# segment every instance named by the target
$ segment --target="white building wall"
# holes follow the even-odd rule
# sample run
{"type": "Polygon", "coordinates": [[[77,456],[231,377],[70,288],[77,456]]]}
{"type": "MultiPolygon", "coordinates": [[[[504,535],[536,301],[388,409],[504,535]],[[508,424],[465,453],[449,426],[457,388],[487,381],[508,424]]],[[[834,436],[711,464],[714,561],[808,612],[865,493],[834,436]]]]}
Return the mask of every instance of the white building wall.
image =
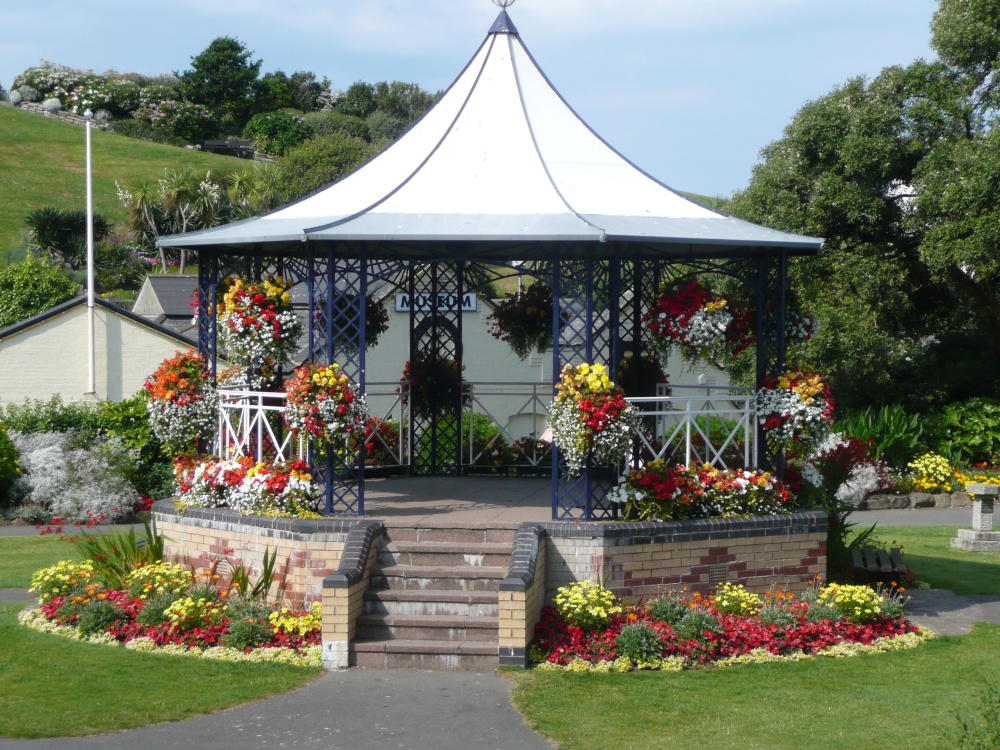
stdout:
{"type": "MultiPolygon", "coordinates": [[[[545,411],[552,397],[552,352],[531,355],[524,362],[520,361],[507,344],[489,335],[490,305],[479,299],[476,311],[462,313],[464,380],[476,385],[475,392],[501,390],[494,386],[478,386],[490,383],[517,383],[525,385],[509,395],[482,395],[475,407],[477,411],[485,410],[514,437],[545,431],[545,411]],[[535,385],[538,402],[530,403],[530,385],[535,385]]],[[[384,300],[389,316],[389,328],[381,337],[378,344],[367,351],[366,374],[369,406],[374,414],[387,415],[399,401],[394,393],[409,355],[409,312],[395,312],[394,296],[384,300]]],[[[715,385],[727,385],[725,373],[714,368],[700,367],[691,371],[675,353],[668,369],[670,384],[700,384],[700,377],[715,385]]]]}
{"type": "MultiPolygon", "coordinates": [[[[87,401],[88,377],[87,307],[80,305],[0,341],[0,404],[36,399],[47,400],[57,394],[66,402],[87,401]]],[[[134,394],[162,361],[176,352],[188,348],[182,342],[146,327],[102,307],[95,308],[96,359],[96,390],[98,399],[119,401],[134,394]]]]}

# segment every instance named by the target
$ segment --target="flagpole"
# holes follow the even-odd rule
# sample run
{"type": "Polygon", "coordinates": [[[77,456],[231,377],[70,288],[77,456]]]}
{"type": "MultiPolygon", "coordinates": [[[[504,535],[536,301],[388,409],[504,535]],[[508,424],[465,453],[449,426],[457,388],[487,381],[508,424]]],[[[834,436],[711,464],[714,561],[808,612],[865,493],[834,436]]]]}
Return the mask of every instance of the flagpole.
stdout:
{"type": "Polygon", "coordinates": [[[95,328],[94,285],[93,207],[92,184],[91,130],[93,114],[88,108],[83,115],[86,121],[86,233],[87,267],[87,311],[88,333],[88,386],[87,395],[96,399],[96,351],[95,328]]]}

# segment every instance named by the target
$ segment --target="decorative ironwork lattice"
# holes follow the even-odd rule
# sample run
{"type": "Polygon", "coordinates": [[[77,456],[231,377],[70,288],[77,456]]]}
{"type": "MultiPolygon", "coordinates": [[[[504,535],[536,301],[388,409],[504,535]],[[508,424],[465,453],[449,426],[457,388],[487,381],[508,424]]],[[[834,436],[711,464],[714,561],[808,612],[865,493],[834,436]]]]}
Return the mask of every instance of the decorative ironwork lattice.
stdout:
{"type": "MultiPolygon", "coordinates": [[[[618,360],[619,307],[621,291],[621,267],[618,261],[599,262],[588,261],[556,261],[553,266],[554,327],[553,365],[556,378],[566,364],[602,363],[613,369],[618,360]]],[[[616,480],[617,468],[588,466],[580,477],[570,476],[556,446],[554,446],[552,504],[554,518],[580,518],[588,520],[617,517],[617,507],[604,500],[616,480]]]]}
{"type": "MultiPolygon", "coordinates": [[[[419,360],[426,362],[453,362],[460,379],[462,370],[462,323],[461,300],[464,293],[464,263],[449,264],[433,263],[411,265],[409,281],[410,319],[410,358],[411,368],[419,360]]],[[[461,466],[462,396],[460,386],[452,397],[436,403],[421,402],[421,388],[410,388],[409,420],[413,443],[411,471],[414,475],[444,474],[458,474],[461,466]]]]}

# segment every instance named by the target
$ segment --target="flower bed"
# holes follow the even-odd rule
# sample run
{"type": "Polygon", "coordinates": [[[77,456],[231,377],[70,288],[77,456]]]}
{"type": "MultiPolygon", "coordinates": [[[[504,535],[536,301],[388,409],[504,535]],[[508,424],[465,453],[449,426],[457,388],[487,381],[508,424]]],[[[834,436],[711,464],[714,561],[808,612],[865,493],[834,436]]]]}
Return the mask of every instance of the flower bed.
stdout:
{"type": "Polygon", "coordinates": [[[22,612],[18,618],[21,623],[36,630],[97,644],[120,645],[133,650],[192,655],[230,661],[274,661],[305,666],[321,666],[321,604],[315,603],[307,611],[265,604],[268,591],[255,597],[245,584],[241,590],[236,574],[231,588],[218,588],[219,576],[208,569],[195,576],[179,565],[158,561],[135,568],[127,577],[123,589],[107,588],[90,563],[63,562],[34,574],[31,590],[40,596],[40,607],[22,612]]]}
{"type": "Polygon", "coordinates": [[[623,516],[626,520],[647,520],[660,521],[715,517],[743,517],[793,512],[796,508],[793,496],[778,479],[769,473],[744,469],[722,469],[702,464],[668,466],[663,460],[653,460],[645,468],[629,472],[625,481],[614,488],[608,497],[610,501],[624,505],[623,516]]]}
{"type": "Polygon", "coordinates": [[[702,666],[729,667],[737,664],[828,656],[837,657],[914,647],[932,634],[912,624],[903,617],[902,589],[881,590],[863,586],[832,585],[812,589],[800,599],[779,590],[760,596],[738,585],[725,582],[710,596],[669,594],[645,606],[625,607],[609,598],[608,592],[593,584],[576,584],[560,589],[556,606],[544,607],[534,633],[533,660],[544,668],[577,671],[630,671],[634,669],[676,670],[702,666]]]}
{"type": "Polygon", "coordinates": [[[316,517],[322,492],[313,481],[308,464],[298,459],[284,463],[256,462],[251,458],[224,459],[204,456],[196,459],[179,458],[175,463],[175,475],[177,483],[177,501],[181,506],[202,507],[227,507],[245,514],[276,515],[299,517],[316,517]]]}

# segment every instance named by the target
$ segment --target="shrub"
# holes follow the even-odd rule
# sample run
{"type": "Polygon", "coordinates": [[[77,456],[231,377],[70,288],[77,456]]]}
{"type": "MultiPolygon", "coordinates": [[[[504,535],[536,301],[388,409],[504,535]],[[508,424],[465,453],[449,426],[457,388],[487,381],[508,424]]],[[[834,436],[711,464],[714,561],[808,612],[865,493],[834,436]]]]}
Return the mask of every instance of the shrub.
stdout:
{"type": "Polygon", "coordinates": [[[282,156],[290,149],[312,138],[316,133],[315,129],[301,118],[282,111],[256,114],[243,129],[243,137],[251,141],[257,151],[276,156],[282,156]]]}
{"type": "Polygon", "coordinates": [[[868,445],[868,455],[873,460],[883,460],[893,467],[903,467],[915,456],[924,427],[924,421],[919,414],[909,414],[902,405],[883,406],[880,410],[871,407],[858,411],[849,411],[838,419],[837,428],[844,436],[857,439],[868,445]]]}
{"type": "Polygon", "coordinates": [[[254,648],[270,642],[274,635],[274,628],[269,618],[272,613],[269,607],[259,602],[250,602],[237,599],[230,602],[228,608],[228,614],[230,621],[228,633],[222,639],[223,645],[242,650],[254,648]]]}
{"type": "Polygon", "coordinates": [[[29,85],[22,85],[18,90],[24,101],[32,103],[39,102],[42,98],[42,94],[35,88],[29,85]]]}
{"type": "Polygon", "coordinates": [[[83,636],[88,636],[105,631],[117,621],[123,617],[123,612],[110,601],[95,598],[84,607],[76,622],[77,626],[83,636]]]}
{"type": "Polygon", "coordinates": [[[126,576],[125,583],[130,596],[142,599],[150,599],[168,594],[178,596],[188,590],[192,581],[192,574],[179,564],[159,561],[148,565],[144,565],[135,569],[126,576]]]}
{"type": "Polygon", "coordinates": [[[813,603],[806,613],[805,618],[808,622],[817,623],[827,620],[834,622],[844,619],[840,611],[837,607],[818,603],[813,603]]]}
{"type": "Polygon", "coordinates": [[[12,90],[8,95],[8,100],[10,104],[14,106],[18,106],[22,103],[23,95],[17,90],[12,90]]]}
{"type": "Polygon", "coordinates": [[[655,620],[673,626],[688,612],[690,608],[680,597],[675,595],[671,592],[652,602],[649,606],[649,615],[655,620]]]}
{"type": "Polygon", "coordinates": [[[30,256],[22,262],[0,269],[0,330],[75,297],[81,288],[65,271],[43,260],[30,256]]]}
{"type": "Polygon", "coordinates": [[[126,119],[112,122],[108,127],[111,132],[129,137],[168,145],[181,146],[186,145],[186,141],[175,136],[166,130],[162,129],[155,129],[135,119],[126,119]]]}
{"type": "Polygon", "coordinates": [[[975,398],[964,402],[950,404],[937,415],[927,420],[927,432],[923,441],[933,450],[954,464],[992,463],[1000,457],[1000,402],[987,399],[975,398]]]}
{"type": "Polygon", "coordinates": [[[663,657],[663,641],[647,623],[634,623],[622,628],[615,640],[615,649],[619,657],[627,658],[635,663],[648,663],[663,657]]]}
{"type": "Polygon", "coordinates": [[[225,616],[225,606],[216,600],[200,596],[196,597],[192,595],[177,600],[166,609],[165,613],[174,631],[187,632],[197,628],[220,624],[225,616]]]}
{"type": "Polygon", "coordinates": [[[212,114],[206,107],[193,103],[171,100],[165,100],[151,106],[141,108],[135,112],[136,118],[149,123],[155,129],[162,129],[188,143],[199,143],[217,133],[218,126],[212,114]]]}
{"type": "Polygon", "coordinates": [[[796,616],[789,611],[777,605],[771,604],[762,606],[758,614],[761,623],[765,625],[771,625],[782,628],[793,627],[798,623],[796,616]]]}
{"type": "Polygon", "coordinates": [[[37,594],[41,602],[47,602],[57,597],[64,596],[75,589],[89,583],[96,576],[91,562],[61,561],[54,565],[37,571],[32,575],[30,591],[37,594]]]}
{"type": "Polygon", "coordinates": [[[843,619],[856,624],[862,624],[874,621],[882,612],[882,597],[875,591],[868,586],[854,585],[844,585],[833,583],[820,590],[816,603],[830,606],[836,608],[843,619]]]}
{"type": "Polygon", "coordinates": [[[622,612],[622,608],[614,594],[596,583],[584,581],[558,588],[555,600],[556,609],[565,620],[585,631],[605,628],[612,615],[622,612]]]}
{"type": "Polygon", "coordinates": [[[914,484],[917,489],[926,492],[942,492],[951,491],[954,477],[953,469],[946,458],[933,453],[925,453],[908,464],[914,475],[914,484]]]}
{"type": "Polygon", "coordinates": [[[304,115],[303,120],[314,128],[317,135],[324,136],[337,134],[349,136],[366,141],[371,140],[367,122],[361,118],[339,112],[334,111],[330,112],[315,112],[304,115]]]}
{"type": "Polygon", "coordinates": [[[139,92],[138,103],[138,108],[148,108],[153,107],[165,101],[174,101],[180,98],[176,88],[166,84],[152,84],[142,87],[139,92]]]}
{"type": "Polygon", "coordinates": [[[958,724],[957,732],[952,736],[944,737],[947,746],[961,750],[995,750],[1000,747],[1000,685],[996,682],[986,680],[979,694],[979,702],[978,713],[971,723],[957,711],[952,712],[958,724]]]}
{"type": "Polygon", "coordinates": [[[755,614],[760,611],[762,602],[758,595],[748,591],[743,585],[726,582],[717,586],[715,597],[715,607],[720,613],[744,616],[755,614]]]}
{"type": "Polygon", "coordinates": [[[57,98],[48,98],[43,101],[41,106],[45,111],[52,112],[62,111],[63,107],[61,100],[57,98]]]}
{"type": "Polygon", "coordinates": [[[705,610],[699,609],[690,609],[677,623],[674,629],[678,637],[683,640],[694,640],[700,642],[706,640],[706,633],[718,634],[722,632],[721,624],[717,618],[705,610]]]}
{"type": "Polygon", "coordinates": [[[149,598],[138,613],[136,619],[140,624],[148,626],[156,626],[165,624],[169,621],[169,617],[166,613],[171,606],[183,596],[179,593],[171,591],[165,592],[149,598]]]}
{"type": "Polygon", "coordinates": [[[77,520],[86,520],[91,517],[103,517],[109,520],[121,519],[129,515],[140,498],[127,477],[134,469],[132,458],[117,439],[97,443],[91,448],[72,448],[69,434],[47,432],[23,435],[16,433],[12,437],[25,463],[23,476],[18,479],[16,484],[24,484],[27,495],[36,503],[48,507],[55,515],[77,520]]]}
{"type": "Polygon", "coordinates": [[[7,504],[9,491],[14,482],[21,474],[17,450],[9,436],[5,427],[0,423],[0,507],[7,504]]]}
{"type": "Polygon", "coordinates": [[[281,184],[289,199],[294,199],[323,188],[367,161],[373,154],[369,144],[358,138],[341,134],[334,134],[314,138],[290,150],[280,161],[282,169],[281,184]]]}
{"type": "Polygon", "coordinates": [[[133,81],[126,79],[109,79],[102,85],[102,91],[105,97],[104,105],[115,116],[128,116],[140,107],[141,87],[133,81]]]}
{"type": "Polygon", "coordinates": [[[392,141],[399,137],[406,128],[407,124],[405,120],[381,110],[377,110],[368,116],[366,123],[369,135],[369,140],[373,142],[382,141],[392,141]]]}

